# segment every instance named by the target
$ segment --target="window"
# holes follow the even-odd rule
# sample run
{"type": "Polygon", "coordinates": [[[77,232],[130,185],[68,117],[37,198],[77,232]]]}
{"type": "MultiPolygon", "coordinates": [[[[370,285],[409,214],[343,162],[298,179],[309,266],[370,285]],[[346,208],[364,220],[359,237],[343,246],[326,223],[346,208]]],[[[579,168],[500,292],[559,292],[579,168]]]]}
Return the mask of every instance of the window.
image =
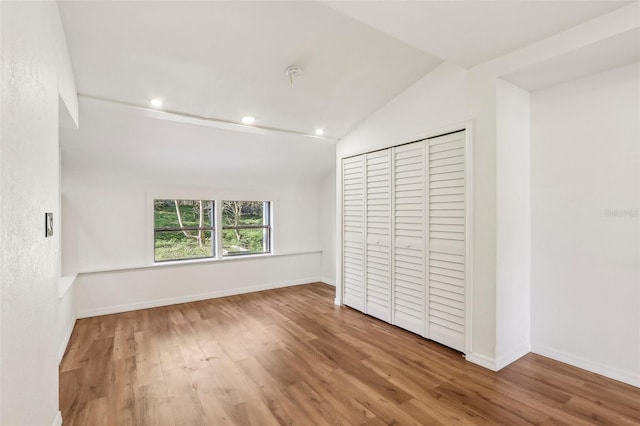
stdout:
{"type": "Polygon", "coordinates": [[[232,201],[157,199],[153,201],[154,211],[154,261],[158,262],[271,253],[271,203],[267,201],[232,201]]]}
{"type": "Polygon", "coordinates": [[[171,260],[180,260],[202,258],[214,258],[216,253],[215,247],[216,243],[215,232],[215,202],[210,200],[154,200],[154,260],[157,262],[171,260]]]}
{"type": "Polygon", "coordinates": [[[270,253],[270,237],[271,233],[270,216],[270,203],[261,201],[223,201],[222,218],[222,242],[223,256],[233,256],[251,254],[270,253]]]}

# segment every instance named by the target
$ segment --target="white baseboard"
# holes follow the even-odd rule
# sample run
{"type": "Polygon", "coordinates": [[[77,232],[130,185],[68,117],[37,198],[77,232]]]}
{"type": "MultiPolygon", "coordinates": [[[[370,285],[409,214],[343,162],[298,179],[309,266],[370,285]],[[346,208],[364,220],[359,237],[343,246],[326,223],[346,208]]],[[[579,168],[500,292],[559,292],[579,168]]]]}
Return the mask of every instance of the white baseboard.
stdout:
{"type": "Polygon", "coordinates": [[[325,277],[321,279],[322,282],[330,285],[334,287],[336,286],[336,283],[334,279],[330,279],[330,278],[325,277]]]}
{"type": "Polygon", "coordinates": [[[573,366],[587,370],[592,372],[633,386],[640,387],[640,372],[635,373],[590,360],[559,350],[542,345],[533,344],[532,347],[532,352],[573,366]]]}
{"type": "Polygon", "coordinates": [[[239,288],[221,290],[210,292],[164,299],[159,299],[142,302],[97,308],[93,309],[81,310],[76,313],[78,319],[138,310],[191,302],[229,296],[280,288],[319,282],[322,278],[314,277],[310,278],[289,281],[265,284],[254,286],[239,288]]]}
{"type": "Polygon", "coordinates": [[[52,422],[52,426],[62,426],[63,422],[62,420],[62,416],[60,411],[58,411],[53,423],[52,422]]]}
{"type": "Polygon", "coordinates": [[[486,356],[481,354],[475,353],[470,353],[465,355],[465,359],[468,361],[488,369],[493,371],[497,371],[497,364],[495,359],[486,356]]]}
{"type": "Polygon", "coordinates": [[[58,364],[60,364],[70,340],[76,321],[75,315],[70,323],[68,328],[65,334],[63,341],[60,346],[58,352],[58,364]]]}
{"type": "Polygon", "coordinates": [[[531,347],[530,342],[524,342],[513,350],[501,356],[497,357],[496,362],[496,371],[498,371],[522,357],[531,352],[531,347]]]}

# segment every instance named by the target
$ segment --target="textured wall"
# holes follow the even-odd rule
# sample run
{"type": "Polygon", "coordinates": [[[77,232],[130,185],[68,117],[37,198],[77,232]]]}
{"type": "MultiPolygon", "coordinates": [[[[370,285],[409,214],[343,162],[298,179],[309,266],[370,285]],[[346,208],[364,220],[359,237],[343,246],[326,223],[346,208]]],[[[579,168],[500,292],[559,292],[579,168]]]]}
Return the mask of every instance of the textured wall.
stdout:
{"type": "Polygon", "coordinates": [[[56,2],[1,2],[1,63],[0,201],[0,323],[1,327],[0,382],[0,425],[50,425],[58,420],[58,384],[56,332],[57,290],[59,271],[59,228],[54,230],[54,237],[44,237],[44,212],[53,212],[55,218],[59,218],[58,81],[66,81],[73,98],[73,78],[58,72],[59,51],[65,45],[56,2]]]}

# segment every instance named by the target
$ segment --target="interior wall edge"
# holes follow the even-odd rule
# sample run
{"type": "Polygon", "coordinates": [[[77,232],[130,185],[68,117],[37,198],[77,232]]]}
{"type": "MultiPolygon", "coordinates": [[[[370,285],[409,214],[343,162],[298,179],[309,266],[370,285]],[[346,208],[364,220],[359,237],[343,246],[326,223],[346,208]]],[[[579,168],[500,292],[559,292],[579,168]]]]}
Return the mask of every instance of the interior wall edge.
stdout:
{"type": "Polygon", "coordinates": [[[61,411],[58,411],[54,420],[52,424],[52,426],[61,426],[63,425],[63,421],[61,413],[61,411]]]}
{"type": "Polygon", "coordinates": [[[531,352],[531,344],[528,339],[524,342],[518,346],[514,349],[502,355],[496,356],[496,371],[500,370],[505,367],[531,352]]]}
{"type": "Polygon", "coordinates": [[[471,352],[464,355],[465,359],[470,362],[493,371],[497,371],[497,364],[495,358],[490,357],[479,353],[471,352]]]}
{"type": "Polygon", "coordinates": [[[60,364],[63,358],[70,340],[71,336],[77,320],[77,316],[73,313],[72,318],[67,327],[67,330],[65,334],[58,350],[58,364],[60,364]]]}
{"type": "Polygon", "coordinates": [[[336,281],[333,279],[327,277],[323,277],[320,281],[326,284],[330,285],[334,287],[336,287],[336,281]]]}

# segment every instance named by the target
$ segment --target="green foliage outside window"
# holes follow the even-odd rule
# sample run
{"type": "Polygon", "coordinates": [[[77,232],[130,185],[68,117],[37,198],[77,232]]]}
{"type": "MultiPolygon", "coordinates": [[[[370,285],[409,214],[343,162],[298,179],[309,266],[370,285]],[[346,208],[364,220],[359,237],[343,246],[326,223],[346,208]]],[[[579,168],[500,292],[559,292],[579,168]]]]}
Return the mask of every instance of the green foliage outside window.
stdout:
{"type": "Polygon", "coordinates": [[[202,200],[154,200],[154,216],[155,244],[154,255],[155,261],[175,260],[211,257],[215,256],[213,232],[214,216],[214,201],[202,200]],[[186,230],[182,228],[200,228],[186,230]]]}
{"type": "MultiPolygon", "coordinates": [[[[208,200],[154,200],[154,232],[155,236],[154,251],[155,261],[178,260],[215,257],[215,202],[208,200]]],[[[221,205],[222,237],[222,256],[232,255],[253,254],[269,252],[269,203],[258,201],[223,201],[221,205]]]]}

